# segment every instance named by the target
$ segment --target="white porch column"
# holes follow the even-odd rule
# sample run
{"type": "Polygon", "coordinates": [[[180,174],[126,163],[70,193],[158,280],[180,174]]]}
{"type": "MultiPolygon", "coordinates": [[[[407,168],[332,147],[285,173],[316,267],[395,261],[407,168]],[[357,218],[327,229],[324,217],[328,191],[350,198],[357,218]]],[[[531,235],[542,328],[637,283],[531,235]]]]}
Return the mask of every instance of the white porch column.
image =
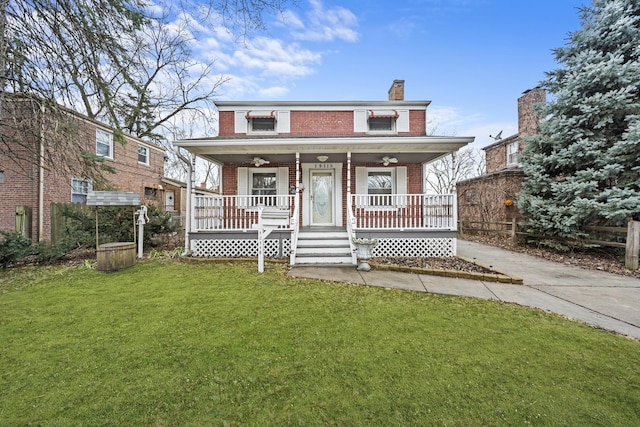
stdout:
{"type": "Polygon", "coordinates": [[[347,192],[348,206],[350,206],[351,202],[351,152],[347,152],[347,192]]]}
{"type": "Polygon", "coordinates": [[[185,243],[183,255],[191,255],[189,234],[193,228],[194,212],[193,206],[195,201],[193,192],[194,176],[193,172],[195,168],[196,156],[191,154],[188,164],[187,196],[186,199],[186,214],[184,226],[185,230],[185,243]]]}
{"type": "Polygon", "coordinates": [[[456,191],[456,160],[456,152],[452,152],[451,154],[452,158],[451,165],[451,176],[449,192],[450,194],[454,194],[456,191]]]}
{"type": "Polygon", "coordinates": [[[297,202],[299,202],[299,198],[300,180],[300,153],[296,151],[296,163],[295,180],[296,198],[297,202]]]}

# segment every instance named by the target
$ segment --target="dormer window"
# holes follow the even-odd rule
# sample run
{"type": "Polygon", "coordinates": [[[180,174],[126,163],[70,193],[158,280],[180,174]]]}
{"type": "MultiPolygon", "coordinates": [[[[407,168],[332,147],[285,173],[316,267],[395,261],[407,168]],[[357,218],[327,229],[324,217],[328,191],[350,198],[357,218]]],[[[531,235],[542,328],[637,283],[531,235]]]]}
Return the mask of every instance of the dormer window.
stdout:
{"type": "Polygon", "coordinates": [[[257,111],[253,112],[247,112],[246,116],[248,123],[248,133],[276,133],[276,117],[274,111],[257,111]]]}
{"type": "Polygon", "coordinates": [[[370,110],[368,118],[368,132],[396,132],[396,121],[399,116],[398,112],[394,110],[386,111],[376,111],[370,110]]]}

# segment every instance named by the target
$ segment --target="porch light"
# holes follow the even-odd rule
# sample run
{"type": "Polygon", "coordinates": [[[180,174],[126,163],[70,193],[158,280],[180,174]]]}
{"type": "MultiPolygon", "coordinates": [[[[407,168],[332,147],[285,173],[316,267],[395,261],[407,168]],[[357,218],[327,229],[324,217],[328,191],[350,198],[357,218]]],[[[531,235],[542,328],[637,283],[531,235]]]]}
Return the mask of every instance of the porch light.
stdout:
{"type": "Polygon", "coordinates": [[[328,160],[328,156],[324,155],[319,155],[318,157],[317,155],[317,160],[321,162],[324,162],[328,160]]]}

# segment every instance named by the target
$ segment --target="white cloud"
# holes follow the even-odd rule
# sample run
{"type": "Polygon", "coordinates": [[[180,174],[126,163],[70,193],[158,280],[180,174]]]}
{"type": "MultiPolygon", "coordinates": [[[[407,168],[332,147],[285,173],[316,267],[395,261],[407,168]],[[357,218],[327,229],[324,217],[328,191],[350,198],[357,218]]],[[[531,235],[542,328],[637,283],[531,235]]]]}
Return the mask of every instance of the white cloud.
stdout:
{"type": "Polygon", "coordinates": [[[199,22],[195,17],[184,13],[176,13],[171,24],[173,33],[180,32],[189,39],[194,60],[206,64],[213,63],[214,72],[223,74],[231,79],[220,88],[226,99],[245,99],[257,96],[275,98],[285,96],[288,92],[290,86],[295,80],[314,73],[321,62],[326,49],[311,48],[309,42],[347,41],[353,42],[358,39],[357,27],[358,21],[355,15],[348,9],[338,6],[325,7],[321,0],[311,0],[302,12],[286,11],[282,12],[276,25],[286,30],[275,37],[260,35],[250,38],[238,38],[224,26],[220,17],[214,14],[209,16],[209,26],[199,22]]]}
{"type": "Polygon", "coordinates": [[[321,55],[301,47],[297,44],[285,44],[280,40],[260,37],[251,41],[246,48],[236,50],[233,54],[233,65],[247,69],[259,69],[263,75],[275,75],[279,77],[299,77],[307,75],[313,72],[311,65],[320,62],[321,55]]]}
{"type": "Polygon", "coordinates": [[[295,12],[291,11],[285,11],[280,15],[280,19],[278,23],[282,26],[293,29],[293,28],[300,29],[304,28],[304,24],[300,18],[295,12]]]}
{"type": "Polygon", "coordinates": [[[489,135],[495,135],[502,130],[502,137],[505,138],[517,133],[517,123],[499,122],[487,123],[485,118],[480,114],[471,115],[463,114],[458,108],[445,106],[443,107],[429,107],[427,111],[427,132],[431,134],[446,136],[470,136],[475,137],[475,141],[470,146],[480,148],[496,142],[489,135]]]}
{"type": "Polygon", "coordinates": [[[260,96],[264,98],[275,98],[280,97],[286,95],[289,91],[289,89],[285,87],[281,86],[275,86],[267,88],[261,89],[259,91],[260,96]]]}
{"type": "Polygon", "coordinates": [[[320,0],[310,0],[311,10],[306,14],[309,22],[306,26],[302,26],[302,21],[298,20],[296,28],[300,31],[291,31],[294,37],[301,40],[318,41],[330,41],[338,39],[350,42],[354,42],[358,40],[359,34],[355,29],[358,25],[358,19],[350,10],[340,6],[326,9],[320,0]]]}

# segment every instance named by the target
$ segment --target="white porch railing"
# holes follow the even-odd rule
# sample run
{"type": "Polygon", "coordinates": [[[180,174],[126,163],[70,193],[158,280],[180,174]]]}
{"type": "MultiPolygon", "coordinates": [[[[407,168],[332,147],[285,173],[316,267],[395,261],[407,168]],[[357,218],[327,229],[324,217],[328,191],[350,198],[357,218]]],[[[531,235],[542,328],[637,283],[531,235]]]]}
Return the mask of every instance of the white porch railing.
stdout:
{"type": "MultiPolygon", "coordinates": [[[[273,208],[290,210],[292,217],[294,208],[293,195],[253,196],[248,195],[232,196],[195,196],[194,211],[194,223],[195,231],[228,230],[247,230],[257,227],[260,207],[268,206],[273,208]]],[[[284,229],[290,229],[291,223],[280,228],[284,229]]]]}
{"type": "MultiPolygon", "coordinates": [[[[419,229],[456,230],[457,204],[454,194],[440,195],[407,194],[391,195],[369,195],[357,194],[351,196],[351,200],[347,202],[347,229],[353,236],[356,230],[372,229],[391,230],[419,229]]],[[[295,195],[272,196],[195,196],[194,209],[194,231],[237,230],[252,230],[258,225],[259,207],[266,206],[290,211],[290,223],[280,229],[296,231],[299,224],[299,208],[294,201],[295,195]]]]}
{"type": "Polygon", "coordinates": [[[411,194],[377,195],[369,195],[357,194],[352,196],[352,206],[356,229],[437,229],[456,230],[457,202],[455,194],[437,195],[411,194]]]}

